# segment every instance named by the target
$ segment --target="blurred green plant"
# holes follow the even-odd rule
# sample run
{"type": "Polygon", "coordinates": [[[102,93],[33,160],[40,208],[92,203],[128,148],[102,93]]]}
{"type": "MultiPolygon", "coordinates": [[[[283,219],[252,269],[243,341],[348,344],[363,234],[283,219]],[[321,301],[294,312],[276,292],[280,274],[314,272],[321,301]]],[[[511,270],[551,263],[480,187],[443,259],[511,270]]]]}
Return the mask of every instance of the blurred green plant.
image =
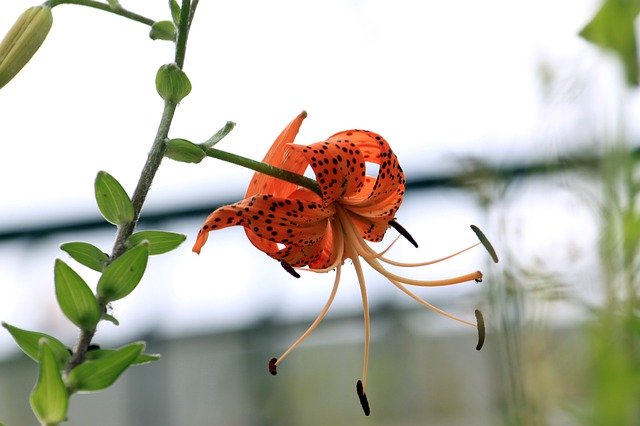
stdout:
{"type": "Polygon", "coordinates": [[[613,51],[623,63],[627,84],[634,86],[639,85],[638,74],[638,57],[636,37],[634,23],[640,11],[640,0],[605,0],[593,19],[580,31],[580,36],[602,48],[613,51]]]}

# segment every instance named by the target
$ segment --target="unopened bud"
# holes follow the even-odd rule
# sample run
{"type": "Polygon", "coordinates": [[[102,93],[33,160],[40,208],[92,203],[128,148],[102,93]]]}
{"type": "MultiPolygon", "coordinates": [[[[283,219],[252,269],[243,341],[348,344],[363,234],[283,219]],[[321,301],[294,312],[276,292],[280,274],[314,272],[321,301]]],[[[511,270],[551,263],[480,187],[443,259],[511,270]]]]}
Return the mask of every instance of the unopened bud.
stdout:
{"type": "Polygon", "coordinates": [[[24,66],[32,57],[44,41],[52,25],[53,19],[50,7],[42,5],[29,8],[22,13],[0,44],[0,88],[7,84],[24,66]]]}
{"type": "Polygon", "coordinates": [[[191,92],[191,84],[187,76],[174,62],[170,64],[166,64],[160,67],[156,76],[156,88],[160,96],[166,101],[178,103],[191,92]]]}

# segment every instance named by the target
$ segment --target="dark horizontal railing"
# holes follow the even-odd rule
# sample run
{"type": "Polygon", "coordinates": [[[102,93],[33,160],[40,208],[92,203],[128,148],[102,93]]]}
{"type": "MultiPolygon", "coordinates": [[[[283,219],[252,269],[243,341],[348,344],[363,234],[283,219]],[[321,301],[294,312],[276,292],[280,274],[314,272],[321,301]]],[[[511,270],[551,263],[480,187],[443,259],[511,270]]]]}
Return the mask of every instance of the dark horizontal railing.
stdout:
{"type": "MultiPolygon", "coordinates": [[[[470,161],[463,168],[468,169],[457,174],[428,176],[412,179],[407,182],[407,191],[441,188],[473,188],[483,182],[496,182],[512,180],[516,178],[579,169],[595,169],[600,163],[600,157],[586,155],[555,159],[551,161],[508,166],[495,166],[480,162],[470,161]]],[[[0,241],[24,238],[36,239],[46,237],[52,234],[84,231],[88,230],[105,229],[112,226],[97,215],[91,217],[65,222],[64,221],[33,224],[9,229],[0,229],[0,241]]],[[[143,226],[147,227],[155,223],[188,218],[204,218],[214,209],[219,206],[236,202],[237,198],[232,200],[220,200],[212,204],[193,205],[186,207],[155,211],[144,212],[139,222],[143,226]]],[[[635,155],[640,151],[634,151],[635,155]]]]}

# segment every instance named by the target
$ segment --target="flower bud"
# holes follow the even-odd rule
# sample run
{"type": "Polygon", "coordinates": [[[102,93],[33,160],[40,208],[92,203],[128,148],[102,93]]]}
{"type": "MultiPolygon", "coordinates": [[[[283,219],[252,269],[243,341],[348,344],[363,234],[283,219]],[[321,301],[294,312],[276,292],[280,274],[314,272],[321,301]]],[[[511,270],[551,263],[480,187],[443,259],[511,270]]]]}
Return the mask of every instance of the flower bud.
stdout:
{"type": "Polygon", "coordinates": [[[186,74],[174,63],[170,64],[162,65],[159,69],[156,76],[156,88],[159,95],[166,101],[178,103],[191,92],[191,84],[186,74]]]}
{"type": "Polygon", "coordinates": [[[50,7],[42,5],[29,8],[23,12],[4,38],[0,44],[0,88],[7,84],[23,67],[32,57],[44,41],[52,25],[53,19],[50,7]]]}

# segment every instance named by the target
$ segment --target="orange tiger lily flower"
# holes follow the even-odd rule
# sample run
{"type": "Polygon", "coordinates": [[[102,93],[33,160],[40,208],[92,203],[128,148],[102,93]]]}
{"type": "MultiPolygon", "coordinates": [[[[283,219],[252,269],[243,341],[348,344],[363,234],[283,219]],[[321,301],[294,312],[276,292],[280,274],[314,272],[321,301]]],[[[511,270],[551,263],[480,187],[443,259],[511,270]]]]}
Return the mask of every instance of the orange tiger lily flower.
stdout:
{"type": "Polygon", "coordinates": [[[442,286],[471,281],[480,281],[483,275],[479,271],[441,280],[420,280],[404,277],[387,270],[383,264],[401,267],[419,267],[446,260],[471,248],[475,245],[440,259],[418,263],[397,262],[384,256],[387,249],[376,253],[365,241],[380,242],[391,225],[417,247],[415,241],[395,220],[395,214],[402,202],[405,189],[405,177],[396,157],[386,140],[376,133],[360,130],[350,130],[337,133],[326,140],[306,146],[293,143],[306,114],[302,112],[280,134],[264,158],[263,162],[300,175],[310,166],[321,189],[322,196],[307,188],[256,172],[242,201],[215,210],[206,220],[198,234],[193,251],[199,254],[211,231],[237,225],[243,226],[248,237],[255,247],[282,263],[287,271],[298,277],[297,269],[321,273],[336,270],[335,280],[328,300],[316,319],[301,337],[278,358],[269,361],[269,371],[275,375],[277,367],[296,346],[310,334],[322,320],[333,302],[339,285],[342,265],[346,259],[351,259],[356,271],[363,304],[365,336],[362,380],[357,381],[357,393],[366,415],[371,411],[365,394],[370,336],[369,306],[361,259],[403,292],[425,307],[462,323],[478,328],[483,341],[482,317],[476,310],[478,324],[456,317],[433,306],[409,290],[407,286],[442,286]],[[366,162],[377,164],[379,168],[377,178],[366,174],[366,162]]]}

